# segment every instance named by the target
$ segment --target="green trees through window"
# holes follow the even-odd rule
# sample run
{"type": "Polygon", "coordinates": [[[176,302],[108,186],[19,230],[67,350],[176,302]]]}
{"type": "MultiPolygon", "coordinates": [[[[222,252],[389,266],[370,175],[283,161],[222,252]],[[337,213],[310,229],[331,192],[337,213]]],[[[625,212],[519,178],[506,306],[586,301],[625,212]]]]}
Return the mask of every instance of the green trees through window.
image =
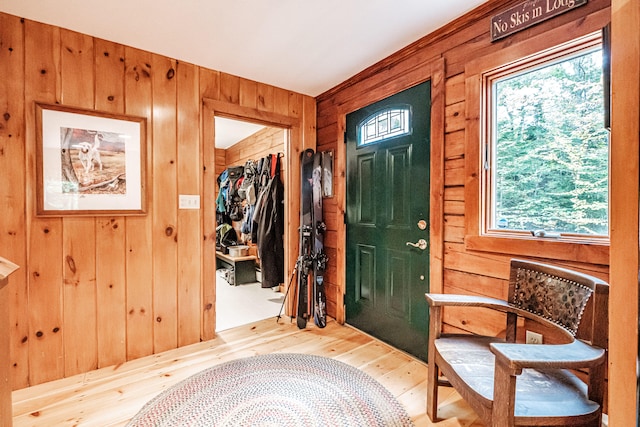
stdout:
{"type": "Polygon", "coordinates": [[[604,106],[602,75],[602,51],[599,47],[538,68],[492,81],[492,116],[489,122],[491,144],[486,166],[491,170],[489,181],[488,228],[526,231],[540,229],[562,233],[592,235],[608,235],[608,217],[609,135],[603,124],[604,106]]]}

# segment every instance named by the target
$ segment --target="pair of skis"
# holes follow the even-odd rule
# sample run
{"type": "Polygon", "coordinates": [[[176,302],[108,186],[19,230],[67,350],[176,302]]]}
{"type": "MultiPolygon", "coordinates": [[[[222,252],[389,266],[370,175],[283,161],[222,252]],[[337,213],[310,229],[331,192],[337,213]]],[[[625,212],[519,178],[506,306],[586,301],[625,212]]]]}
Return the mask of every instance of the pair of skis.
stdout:
{"type": "Polygon", "coordinates": [[[327,257],[324,252],[324,233],[326,228],[322,214],[322,153],[316,153],[311,149],[307,149],[301,155],[301,192],[299,257],[296,265],[298,285],[297,290],[298,297],[297,306],[297,326],[303,330],[312,314],[315,323],[320,329],[326,327],[326,298],[324,284],[324,273],[326,269],[327,257]]]}

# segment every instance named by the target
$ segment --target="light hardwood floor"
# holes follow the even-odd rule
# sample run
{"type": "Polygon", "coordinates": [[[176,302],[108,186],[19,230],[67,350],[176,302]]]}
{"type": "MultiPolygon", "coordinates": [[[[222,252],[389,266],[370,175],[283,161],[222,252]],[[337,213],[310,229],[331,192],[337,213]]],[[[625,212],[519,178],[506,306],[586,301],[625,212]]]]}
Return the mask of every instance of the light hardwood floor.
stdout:
{"type": "Polygon", "coordinates": [[[160,392],[181,380],[204,369],[229,360],[260,354],[280,352],[292,352],[313,354],[334,358],[361,369],[386,387],[402,403],[417,426],[482,426],[475,414],[451,388],[441,389],[439,415],[447,420],[432,424],[426,416],[426,364],[348,326],[342,326],[331,320],[323,330],[311,325],[302,331],[285,316],[278,323],[272,318],[220,332],[215,339],[135,360],[122,364],[13,392],[14,426],[123,426],[148,401],[160,392]]]}

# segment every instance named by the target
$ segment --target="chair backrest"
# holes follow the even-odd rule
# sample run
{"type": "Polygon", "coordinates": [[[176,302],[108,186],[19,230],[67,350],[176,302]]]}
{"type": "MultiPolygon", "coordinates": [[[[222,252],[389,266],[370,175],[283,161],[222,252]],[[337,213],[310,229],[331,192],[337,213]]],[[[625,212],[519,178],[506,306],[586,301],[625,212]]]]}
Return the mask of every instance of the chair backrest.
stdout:
{"type": "Polygon", "coordinates": [[[600,279],[595,277],[555,266],[535,262],[513,259],[511,263],[510,280],[508,302],[513,306],[540,316],[562,327],[572,335],[595,345],[605,348],[607,344],[608,314],[608,284],[600,279]],[[583,319],[587,325],[580,326],[583,319]]]}

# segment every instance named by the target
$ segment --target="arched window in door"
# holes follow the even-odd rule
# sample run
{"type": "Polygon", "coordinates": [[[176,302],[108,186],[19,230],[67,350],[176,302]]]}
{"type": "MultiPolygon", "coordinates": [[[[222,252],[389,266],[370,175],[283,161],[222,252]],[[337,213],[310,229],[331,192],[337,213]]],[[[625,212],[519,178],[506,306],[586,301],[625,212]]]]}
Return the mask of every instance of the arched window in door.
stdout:
{"type": "Polygon", "coordinates": [[[361,122],[358,128],[358,147],[387,139],[411,133],[411,110],[410,106],[400,106],[398,107],[388,108],[374,113],[361,122]]]}

